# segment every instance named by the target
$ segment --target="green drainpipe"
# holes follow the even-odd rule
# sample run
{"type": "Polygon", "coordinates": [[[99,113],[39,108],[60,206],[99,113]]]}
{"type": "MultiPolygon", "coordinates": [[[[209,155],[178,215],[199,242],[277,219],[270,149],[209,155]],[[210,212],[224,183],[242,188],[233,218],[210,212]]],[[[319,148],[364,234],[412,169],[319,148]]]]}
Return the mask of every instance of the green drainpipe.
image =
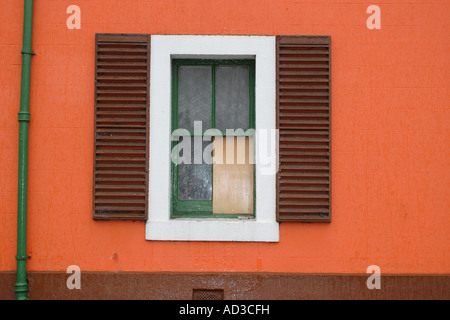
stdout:
{"type": "Polygon", "coordinates": [[[18,177],[18,218],[17,241],[17,279],[15,284],[16,300],[28,300],[28,287],[26,265],[26,261],[29,257],[27,254],[26,244],[27,240],[27,195],[28,173],[28,132],[30,117],[29,109],[30,93],[30,84],[31,58],[33,54],[31,47],[32,43],[33,2],[33,0],[24,0],[24,16],[23,37],[22,64],[20,108],[18,119],[19,121],[19,154],[18,177]]]}

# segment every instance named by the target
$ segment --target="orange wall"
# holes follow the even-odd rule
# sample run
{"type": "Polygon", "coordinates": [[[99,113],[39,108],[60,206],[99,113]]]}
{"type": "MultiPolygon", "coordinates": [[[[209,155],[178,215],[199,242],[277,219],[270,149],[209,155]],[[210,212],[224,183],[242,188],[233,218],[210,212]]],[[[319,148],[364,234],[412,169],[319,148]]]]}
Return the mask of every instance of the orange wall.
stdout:
{"type": "MultiPolygon", "coordinates": [[[[36,53],[32,61],[29,184],[29,223],[28,228],[29,270],[64,270],[71,264],[79,265],[81,270],[132,271],[251,271],[288,272],[364,273],[369,265],[376,264],[386,273],[450,273],[450,187],[449,109],[450,93],[450,0],[367,1],[261,0],[168,0],[150,1],[88,0],[37,0],[35,4],[33,48],[36,53]],[[94,36],[96,32],[112,33],[270,35],[332,35],[333,222],[329,224],[281,223],[279,243],[153,242],[144,240],[145,228],[142,222],[96,222],[91,219],[94,85],[94,36]],[[66,8],[73,4],[81,6],[82,30],[68,30],[66,8]],[[370,30],[366,27],[367,7],[377,3],[381,9],[381,30],[370,30]]],[[[17,191],[18,131],[17,113],[19,109],[23,0],[0,0],[0,270],[15,270],[17,191]]]]}

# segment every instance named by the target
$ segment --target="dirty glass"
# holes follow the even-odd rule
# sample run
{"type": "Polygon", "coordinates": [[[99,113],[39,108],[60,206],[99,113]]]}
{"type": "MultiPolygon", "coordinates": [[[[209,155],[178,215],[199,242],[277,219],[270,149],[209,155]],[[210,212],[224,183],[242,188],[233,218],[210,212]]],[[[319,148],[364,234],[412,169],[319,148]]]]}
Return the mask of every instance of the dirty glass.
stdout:
{"type": "Polygon", "coordinates": [[[180,66],[178,73],[178,127],[192,131],[194,128],[194,121],[202,121],[202,126],[203,130],[211,128],[212,108],[211,110],[212,100],[212,71],[211,66],[180,66]]]}
{"type": "Polygon", "coordinates": [[[184,139],[191,139],[191,149],[186,152],[190,152],[190,160],[191,164],[180,164],[178,167],[178,200],[212,200],[212,159],[211,150],[212,152],[211,138],[207,141],[203,141],[202,137],[184,137],[184,139]],[[196,144],[194,143],[194,139],[198,139],[196,144]]]}
{"type": "Polygon", "coordinates": [[[249,66],[221,66],[216,67],[215,84],[215,96],[216,98],[215,113],[216,128],[221,130],[232,129],[242,129],[247,130],[249,127],[249,66]]]}

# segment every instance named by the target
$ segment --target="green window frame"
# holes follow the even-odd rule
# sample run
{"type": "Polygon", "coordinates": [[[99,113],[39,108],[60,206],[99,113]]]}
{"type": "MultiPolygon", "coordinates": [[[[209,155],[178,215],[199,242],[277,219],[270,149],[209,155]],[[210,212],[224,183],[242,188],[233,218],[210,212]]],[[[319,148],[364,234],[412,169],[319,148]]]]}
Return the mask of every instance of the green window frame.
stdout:
{"type": "MultiPolygon", "coordinates": [[[[212,74],[212,93],[211,112],[212,116],[211,123],[211,128],[215,130],[216,121],[215,116],[216,112],[215,107],[215,93],[216,89],[215,82],[216,68],[223,66],[248,66],[249,74],[249,122],[248,131],[243,134],[236,133],[232,135],[228,134],[224,130],[220,130],[223,137],[230,136],[250,136],[254,137],[255,123],[255,59],[172,59],[172,66],[172,132],[178,128],[178,80],[179,68],[182,66],[211,66],[212,74]]],[[[171,218],[212,218],[216,219],[225,218],[237,218],[241,217],[254,218],[256,213],[256,190],[255,177],[256,173],[255,164],[253,164],[253,214],[213,214],[213,195],[210,200],[178,200],[179,191],[178,187],[178,168],[180,167],[171,161],[171,182],[172,186],[171,199],[171,218]]],[[[203,132],[197,132],[189,131],[189,136],[215,136],[208,134],[203,128],[203,132]]],[[[171,151],[177,146],[178,141],[171,141],[171,151]]],[[[211,166],[212,176],[213,178],[213,166],[211,166]]],[[[212,187],[212,196],[214,192],[214,187],[212,187]]]]}

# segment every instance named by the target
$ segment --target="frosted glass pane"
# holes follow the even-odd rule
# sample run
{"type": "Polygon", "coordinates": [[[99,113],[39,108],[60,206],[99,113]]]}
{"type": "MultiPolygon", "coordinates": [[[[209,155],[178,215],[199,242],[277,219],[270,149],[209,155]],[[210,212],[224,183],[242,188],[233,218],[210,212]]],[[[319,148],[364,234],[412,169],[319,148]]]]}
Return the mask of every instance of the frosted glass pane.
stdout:
{"type": "Polygon", "coordinates": [[[245,130],[249,128],[249,70],[248,66],[222,66],[216,68],[215,92],[216,102],[216,128],[221,130],[232,129],[236,129],[240,128],[245,130]]]}
{"type": "Polygon", "coordinates": [[[194,144],[194,138],[186,138],[191,140],[191,164],[180,164],[178,167],[178,196],[179,200],[212,200],[212,157],[211,153],[212,149],[212,144],[208,149],[207,155],[204,156],[205,150],[212,142],[210,141],[202,141],[202,143],[194,144]],[[195,164],[194,162],[199,162],[199,164],[195,164]]]}
{"type": "Polygon", "coordinates": [[[180,66],[178,74],[178,127],[190,130],[194,130],[194,121],[202,121],[202,129],[205,130],[211,128],[212,108],[212,72],[210,66],[180,66]]]}

